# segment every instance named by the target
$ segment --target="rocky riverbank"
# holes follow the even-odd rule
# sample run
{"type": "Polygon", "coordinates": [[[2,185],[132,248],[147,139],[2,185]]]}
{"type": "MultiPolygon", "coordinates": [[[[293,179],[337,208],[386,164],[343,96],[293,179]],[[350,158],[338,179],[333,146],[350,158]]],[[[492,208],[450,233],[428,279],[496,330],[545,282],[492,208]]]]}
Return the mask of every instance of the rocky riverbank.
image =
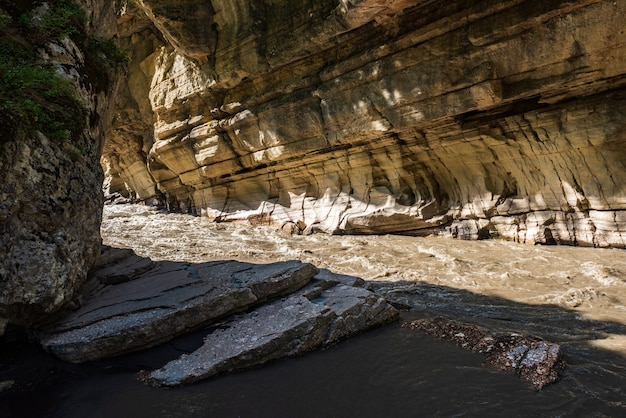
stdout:
{"type": "MultiPolygon", "coordinates": [[[[478,325],[492,333],[503,335],[511,332],[559,344],[564,353],[590,346],[621,351],[626,334],[618,324],[626,322],[623,308],[626,295],[622,284],[626,278],[626,257],[622,250],[606,250],[551,246],[530,246],[500,241],[461,242],[444,239],[391,236],[331,236],[323,233],[306,236],[285,234],[284,230],[231,223],[219,223],[187,215],[164,213],[153,207],[138,205],[113,205],[105,207],[103,229],[104,243],[118,247],[130,247],[140,255],[131,262],[141,264],[142,257],[201,265],[221,260],[235,260],[253,265],[297,260],[315,265],[323,271],[365,279],[364,286],[399,307],[425,318],[436,316],[478,325]]],[[[115,282],[121,279],[102,279],[115,282]]]]}
{"type": "MultiPolygon", "coordinates": [[[[99,263],[93,271],[78,301],[81,306],[37,333],[42,346],[63,360],[80,363],[113,357],[150,348],[190,332],[204,329],[204,342],[190,352],[150,370],[142,370],[139,379],[155,386],[176,386],[208,378],[215,375],[258,366],[279,358],[299,355],[334,343],[368,329],[396,320],[399,312],[380,296],[363,287],[367,283],[359,277],[335,273],[298,260],[268,262],[263,256],[263,264],[232,260],[218,260],[198,262],[155,260],[139,255],[133,250],[103,246],[99,263]]],[[[488,354],[484,365],[520,376],[538,389],[556,381],[565,364],[559,345],[531,336],[527,337],[516,333],[490,332],[471,324],[431,318],[407,323],[408,327],[454,341],[462,347],[488,354]]],[[[105,211],[105,229],[118,222],[157,220],[160,216],[193,222],[194,217],[162,214],[155,208],[133,205],[107,207],[105,211]]],[[[420,297],[407,304],[401,295],[406,294],[406,284],[391,285],[374,282],[366,285],[388,295],[397,307],[411,310],[420,297]]],[[[274,238],[285,243],[296,238],[277,229],[274,238]]],[[[210,240],[189,243],[188,251],[205,247],[210,240]]],[[[258,228],[257,233],[272,232],[267,228],[258,228]]],[[[176,229],[177,234],[188,237],[184,230],[176,229]]],[[[259,235],[259,245],[263,248],[263,241],[259,235]]]]}
{"type": "Polygon", "coordinates": [[[195,381],[220,373],[252,367],[283,357],[293,356],[327,346],[366,330],[396,320],[399,313],[381,297],[361,287],[364,282],[357,278],[336,274],[299,261],[288,261],[265,264],[254,264],[236,261],[219,261],[200,263],[153,261],[138,256],[131,251],[103,247],[101,267],[93,271],[81,307],[38,332],[42,347],[64,360],[77,363],[107,358],[146,349],[168,341],[180,335],[208,327],[204,345],[192,353],[169,363],[159,370],[142,373],[142,380],[158,386],[172,386],[195,381]]]}
{"type": "MultiPolygon", "coordinates": [[[[286,235],[278,229],[237,224],[222,224],[186,215],[168,214],[151,207],[136,205],[106,206],[102,233],[105,244],[119,248],[102,256],[102,264],[83,290],[83,306],[95,306],[89,297],[130,285],[161,266],[246,265],[315,265],[320,270],[345,276],[331,290],[355,285],[382,295],[400,309],[403,322],[439,317],[468,328],[442,327],[467,337],[518,334],[533,342],[557,343],[567,364],[561,373],[559,382],[536,392],[517,377],[480,366],[489,354],[476,354],[395,323],[362,334],[340,344],[293,359],[276,360],[253,370],[209,379],[162,392],[137,381],[137,373],[154,384],[169,386],[163,372],[170,372],[175,386],[183,368],[195,368],[204,354],[213,354],[211,344],[224,348],[233,347],[235,325],[224,317],[205,329],[186,334],[154,348],[79,364],[58,360],[36,348],[11,328],[0,347],[0,378],[5,389],[0,395],[0,407],[9,416],[83,417],[88,410],[95,417],[120,416],[220,416],[272,414],[278,404],[290,416],[298,415],[302,404],[318,405],[303,416],[338,413],[344,416],[379,416],[387,411],[405,416],[417,408],[439,415],[499,413],[572,416],[600,412],[615,417],[626,409],[619,388],[624,387],[624,340],[626,333],[624,310],[626,259],[623,251],[551,246],[527,246],[500,241],[469,242],[436,238],[377,236],[286,235]],[[487,334],[473,333],[475,325],[487,334]],[[215,340],[205,339],[210,332],[215,340]]],[[[255,320],[271,310],[266,305],[234,315],[248,331],[257,329],[255,320]]],[[[274,299],[277,306],[296,296],[302,307],[308,303],[299,296],[319,280],[328,278],[319,274],[294,293],[274,299]]],[[[245,367],[250,346],[244,339],[241,352],[221,350],[245,367]]],[[[216,369],[209,363],[197,375],[212,374],[216,369]]],[[[307,292],[307,301],[321,302],[307,292]]],[[[519,348],[511,354],[529,353],[519,348]]],[[[265,351],[271,343],[258,346],[265,351]]]]}
{"type": "MultiPolygon", "coordinates": [[[[39,341],[45,350],[66,361],[77,363],[99,360],[148,349],[193,331],[204,329],[203,343],[196,349],[168,362],[158,369],[141,371],[138,376],[141,381],[156,386],[176,386],[195,382],[220,374],[252,368],[285,357],[292,357],[331,345],[369,329],[397,320],[400,313],[383,298],[362,287],[365,283],[362,279],[334,273],[297,260],[258,264],[235,261],[217,261],[202,263],[155,261],[136,255],[133,251],[103,246],[99,266],[92,272],[83,293],[82,306],[38,332],[39,341]]],[[[437,318],[428,318],[405,323],[406,327],[456,342],[461,347],[488,354],[483,365],[517,375],[538,389],[556,381],[565,365],[559,344],[517,334],[490,333],[473,325],[437,318]]],[[[0,387],[8,390],[14,382],[7,379],[0,387]]]]}
{"type": "MultiPolygon", "coordinates": [[[[551,250],[506,243],[467,243],[468,247],[487,246],[519,254],[520,260],[499,273],[497,264],[483,264],[490,271],[481,271],[481,256],[470,259],[475,252],[444,255],[434,248],[447,240],[395,237],[399,245],[392,248],[371,236],[369,249],[359,237],[293,236],[272,228],[208,222],[188,215],[166,214],[153,207],[137,205],[114,205],[105,207],[103,233],[106,244],[134,246],[135,250],[106,247],[84,290],[82,306],[41,334],[43,346],[63,359],[75,362],[91,361],[144,349],[197,329],[208,327],[204,341],[190,352],[141,373],[142,380],[157,386],[180,385],[226,372],[256,366],[280,357],[297,355],[318,348],[397,318],[397,312],[382,298],[369,290],[383,294],[398,307],[429,315],[449,312],[452,318],[481,324],[494,333],[483,331],[481,335],[505,335],[506,323],[485,321],[484,314],[495,310],[493,305],[477,307],[483,311],[474,319],[463,314],[463,302],[452,306],[447,301],[460,297],[447,291],[445,296],[434,286],[427,292],[414,293],[429,280],[468,289],[489,286],[492,281],[516,280],[523,257],[538,263],[551,250]],[[432,273],[409,280],[408,274],[415,274],[420,264],[432,273]],[[482,275],[482,284],[470,278],[482,275]],[[435,245],[429,249],[415,245],[435,245]],[[468,269],[470,264],[479,270],[468,269]]],[[[574,272],[551,272],[552,277],[570,274],[568,282],[583,289],[568,288],[561,299],[543,298],[585,311],[588,307],[618,314],[620,305],[604,304],[605,291],[574,282],[574,272]]],[[[611,263],[592,271],[593,260],[579,260],[581,267],[571,267],[564,261],[563,268],[586,268],[592,279],[610,286],[621,277],[623,266],[622,251],[605,250],[616,257],[611,263]]],[[[531,377],[527,379],[538,388],[555,381],[562,366],[562,353],[555,343],[556,352],[545,378],[531,377]]],[[[528,348],[542,340],[531,337],[501,345],[500,357],[528,348]]],[[[495,316],[518,315],[512,330],[536,335],[537,329],[521,326],[519,322],[532,317],[530,312],[515,312],[519,305],[495,316]]],[[[523,293],[546,292],[546,286],[534,286],[528,281],[523,293]]],[[[546,335],[561,341],[568,332],[555,333],[556,325],[546,335]]],[[[622,336],[617,332],[601,343],[617,343],[622,336]]],[[[622,300],[616,287],[611,300],[622,300]]]]}

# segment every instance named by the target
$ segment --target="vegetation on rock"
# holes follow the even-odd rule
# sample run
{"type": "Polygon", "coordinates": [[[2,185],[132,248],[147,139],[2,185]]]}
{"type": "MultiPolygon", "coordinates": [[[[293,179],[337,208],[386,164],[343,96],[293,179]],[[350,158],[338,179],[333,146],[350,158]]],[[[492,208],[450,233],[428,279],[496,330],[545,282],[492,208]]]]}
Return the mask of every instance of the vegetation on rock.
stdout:
{"type": "MultiPolygon", "coordinates": [[[[28,131],[39,130],[54,140],[67,140],[76,135],[83,129],[85,122],[85,110],[75,94],[70,81],[64,78],[42,60],[37,52],[37,48],[41,33],[28,34],[29,26],[14,25],[14,18],[5,13],[0,13],[3,24],[0,28],[0,96],[0,129],[11,136],[19,129],[28,131]]],[[[22,17],[19,22],[23,22],[27,19],[22,17]]],[[[61,28],[55,27],[55,33],[61,28]]]]}
{"type": "Polygon", "coordinates": [[[89,80],[103,88],[108,82],[102,84],[102,68],[115,68],[118,64],[126,62],[126,56],[119,51],[113,41],[87,36],[85,29],[86,17],[81,8],[72,0],[53,0],[47,3],[33,3],[30,10],[24,10],[15,6],[0,11],[0,130],[6,134],[2,138],[3,142],[12,137],[20,130],[28,132],[41,131],[52,140],[61,142],[75,140],[85,127],[87,111],[75,92],[75,87],[70,80],[61,74],[42,58],[41,51],[52,42],[59,42],[68,37],[85,52],[85,67],[99,70],[86,72],[99,75],[89,80]]]}

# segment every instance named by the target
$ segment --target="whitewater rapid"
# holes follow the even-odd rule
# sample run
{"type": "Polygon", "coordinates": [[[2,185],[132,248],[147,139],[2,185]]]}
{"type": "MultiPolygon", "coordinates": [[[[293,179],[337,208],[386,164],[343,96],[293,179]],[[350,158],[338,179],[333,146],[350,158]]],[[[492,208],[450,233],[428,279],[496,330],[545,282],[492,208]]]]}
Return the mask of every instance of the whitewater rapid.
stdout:
{"type": "MultiPolygon", "coordinates": [[[[379,290],[391,295],[415,293],[415,289],[428,285],[430,289],[459,290],[533,307],[536,311],[545,308],[560,307],[579,316],[581,320],[605,321],[626,324],[626,251],[618,249],[581,248],[566,246],[533,246],[498,240],[466,241],[434,237],[412,237],[392,235],[372,236],[344,236],[321,234],[291,236],[276,228],[228,223],[217,223],[204,218],[181,214],[168,214],[153,207],[137,205],[109,205],[104,208],[102,230],[103,244],[117,247],[134,249],[137,254],[159,260],[198,262],[227,259],[258,263],[297,259],[339,273],[357,276],[372,282],[380,282],[379,290]]],[[[619,333],[604,332],[600,337],[587,341],[592,345],[626,354],[626,336],[619,333]]]]}

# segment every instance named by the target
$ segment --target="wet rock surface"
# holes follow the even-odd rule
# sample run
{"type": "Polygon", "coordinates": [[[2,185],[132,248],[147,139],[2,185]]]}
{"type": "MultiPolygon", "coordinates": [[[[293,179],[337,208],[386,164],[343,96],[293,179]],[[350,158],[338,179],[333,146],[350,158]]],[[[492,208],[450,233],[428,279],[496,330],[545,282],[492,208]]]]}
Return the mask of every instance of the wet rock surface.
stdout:
{"type": "Polygon", "coordinates": [[[98,268],[92,273],[83,295],[85,301],[79,309],[66,315],[39,333],[41,345],[61,359],[76,363],[102,359],[149,348],[170,340],[177,336],[209,326],[204,345],[192,353],[171,362],[155,372],[142,372],[141,379],[157,386],[171,386],[194,382],[216,374],[257,366],[282,357],[297,355],[333,344],[352,335],[397,319],[399,313],[381,297],[361,287],[364,281],[356,277],[338,274],[298,261],[285,261],[266,264],[256,264],[234,261],[218,261],[202,263],[155,261],[137,255],[132,251],[104,247],[98,268]]]}
{"type": "Polygon", "coordinates": [[[403,326],[425,332],[438,338],[449,340],[461,347],[475,352],[488,354],[482,365],[491,368],[518,375],[522,379],[532,384],[534,388],[540,389],[551,383],[556,382],[565,365],[560,346],[543,340],[539,338],[512,333],[493,333],[471,324],[463,323],[443,318],[426,318],[405,323],[403,326]]]}
{"type": "Polygon", "coordinates": [[[222,324],[206,337],[202,346],[190,354],[185,354],[161,368],[151,372],[145,371],[139,374],[140,380],[156,386],[175,386],[207,378],[217,374],[254,367],[279,358],[299,355],[334,343],[369,328],[390,322],[398,318],[398,312],[380,297],[364,289],[347,285],[318,280],[295,294],[263,306],[249,313],[237,316],[222,324]]]}

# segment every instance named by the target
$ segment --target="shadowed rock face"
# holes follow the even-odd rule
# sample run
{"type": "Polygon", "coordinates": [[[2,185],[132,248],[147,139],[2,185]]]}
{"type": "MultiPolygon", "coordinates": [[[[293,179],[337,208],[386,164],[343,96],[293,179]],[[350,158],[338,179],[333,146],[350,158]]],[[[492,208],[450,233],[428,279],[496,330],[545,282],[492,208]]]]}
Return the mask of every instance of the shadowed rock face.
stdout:
{"type": "Polygon", "coordinates": [[[118,116],[108,136],[103,157],[110,192],[131,192],[143,200],[164,192],[172,209],[193,211],[218,220],[274,224],[298,223],[312,229],[338,233],[437,233],[469,239],[499,236],[517,241],[624,247],[626,216],[625,144],[626,140],[626,34],[623,27],[624,2],[558,1],[446,2],[393,0],[247,1],[184,2],[180,7],[166,1],[141,0],[138,8],[120,19],[120,31],[133,58],[126,91],[118,98],[118,116]],[[197,6],[200,15],[185,12],[197,6]]]}
{"type": "MultiPolygon", "coordinates": [[[[37,2],[3,2],[3,17],[11,11],[12,21],[3,24],[3,48],[11,44],[28,46],[38,52],[42,67],[54,69],[62,78],[69,79],[77,100],[87,110],[84,124],[77,120],[77,125],[86,126],[83,130],[64,140],[52,139],[40,132],[33,132],[21,128],[0,130],[0,336],[7,323],[23,326],[30,326],[72,302],[73,297],[84,281],[100,250],[100,230],[102,199],[101,187],[103,175],[99,161],[106,124],[112,117],[108,101],[116,87],[114,68],[110,67],[94,69],[94,59],[81,49],[85,39],[72,39],[66,36],[50,36],[32,40],[29,35],[16,29],[18,17],[21,13],[43,13],[50,8],[37,2]],[[38,7],[38,12],[27,8],[38,7]]],[[[93,25],[85,28],[85,36],[109,39],[115,32],[115,17],[112,11],[112,1],[104,0],[94,2],[86,0],[79,2],[93,25]]],[[[10,104],[8,109],[3,108],[2,112],[11,115],[10,104]]],[[[48,115],[56,115],[52,110],[45,108],[48,115]]]]}

